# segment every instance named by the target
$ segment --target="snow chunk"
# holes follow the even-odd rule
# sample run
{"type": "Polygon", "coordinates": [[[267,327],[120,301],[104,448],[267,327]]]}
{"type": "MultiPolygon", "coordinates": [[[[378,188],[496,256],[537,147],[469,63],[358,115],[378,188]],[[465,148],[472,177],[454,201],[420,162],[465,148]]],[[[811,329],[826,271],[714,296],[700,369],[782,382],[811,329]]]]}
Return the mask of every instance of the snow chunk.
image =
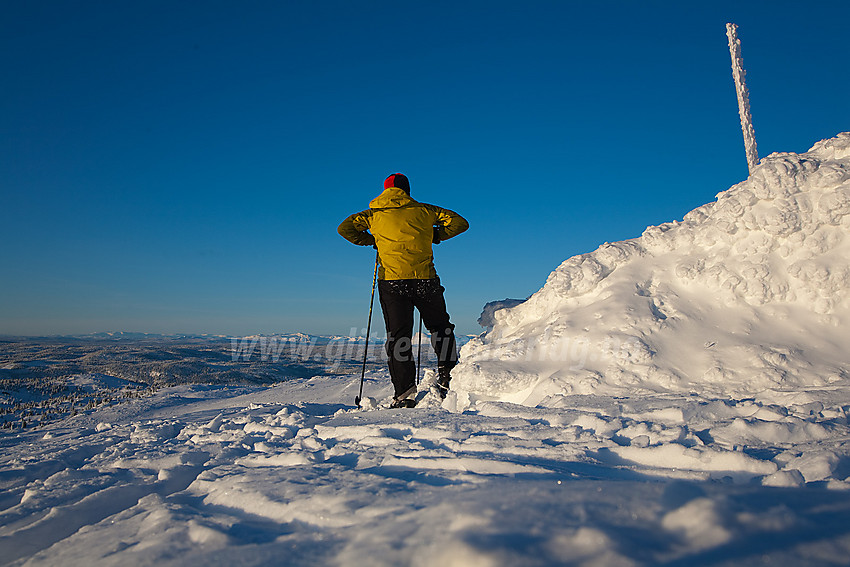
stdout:
{"type": "Polygon", "coordinates": [[[662,520],[662,526],[669,531],[679,534],[688,544],[697,549],[709,549],[729,542],[732,538],[732,534],[726,526],[726,521],[715,502],[707,498],[696,498],[683,506],[666,514],[662,520]]]}
{"type": "Polygon", "coordinates": [[[706,448],[690,448],[677,444],[667,444],[654,447],[643,447],[627,446],[610,448],[611,452],[628,461],[659,469],[682,470],[707,472],[714,477],[729,477],[740,480],[746,480],[755,476],[769,475],[777,471],[777,465],[773,462],[759,460],[737,451],[723,451],[706,448]]]}
{"type": "Polygon", "coordinates": [[[790,469],[788,470],[781,470],[767,476],[762,479],[762,484],[766,486],[783,487],[799,487],[806,483],[802,474],[797,469],[790,469]]]}

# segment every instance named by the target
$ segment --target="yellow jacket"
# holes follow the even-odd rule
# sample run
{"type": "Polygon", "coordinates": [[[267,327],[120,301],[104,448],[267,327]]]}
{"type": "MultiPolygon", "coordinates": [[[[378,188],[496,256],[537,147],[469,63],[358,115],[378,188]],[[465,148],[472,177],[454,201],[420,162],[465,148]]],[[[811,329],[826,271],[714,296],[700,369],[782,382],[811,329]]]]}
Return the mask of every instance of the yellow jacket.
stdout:
{"type": "Polygon", "coordinates": [[[338,229],[339,234],[354,244],[367,246],[376,245],[380,264],[378,278],[384,280],[413,279],[429,279],[437,277],[433,261],[432,243],[435,239],[435,228],[439,241],[454,237],[468,229],[468,222],[455,212],[432,205],[417,202],[401,189],[391,187],[386,189],[376,198],[370,202],[370,209],[351,215],[341,223],[338,229]]]}

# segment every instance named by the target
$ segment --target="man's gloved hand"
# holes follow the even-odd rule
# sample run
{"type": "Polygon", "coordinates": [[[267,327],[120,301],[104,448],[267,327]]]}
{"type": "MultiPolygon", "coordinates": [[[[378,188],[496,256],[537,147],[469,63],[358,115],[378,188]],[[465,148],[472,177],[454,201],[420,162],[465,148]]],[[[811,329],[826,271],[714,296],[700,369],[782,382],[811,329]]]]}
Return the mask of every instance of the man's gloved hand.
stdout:
{"type": "Polygon", "coordinates": [[[441,242],[441,238],[439,232],[439,226],[434,226],[433,229],[433,237],[432,241],[434,244],[438,244],[441,242]]]}

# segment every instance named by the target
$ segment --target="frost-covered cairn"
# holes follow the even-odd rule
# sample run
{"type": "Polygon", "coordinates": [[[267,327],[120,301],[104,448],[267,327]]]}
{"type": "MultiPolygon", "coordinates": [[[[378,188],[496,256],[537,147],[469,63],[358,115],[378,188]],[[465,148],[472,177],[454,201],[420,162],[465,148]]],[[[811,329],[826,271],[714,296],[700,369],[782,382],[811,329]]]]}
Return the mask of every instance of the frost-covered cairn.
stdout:
{"type": "Polygon", "coordinates": [[[524,403],[538,403],[548,396],[576,393],[692,391],[711,393],[713,388],[746,393],[787,386],[815,386],[847,380],[850,367],[850,334],[839,326],[850,318],[850,133],[819,142],[805,154],[776,153],[764,158],[748,179],[719,194],[716,201],[689,212],[682,221],[648,227],[640,238],[600,246],[596,251],[569,258],[551,273],[544,287],[519,306],[496,311],[493,330],[464,346],[456,373],[456,389],[524,403]]]}

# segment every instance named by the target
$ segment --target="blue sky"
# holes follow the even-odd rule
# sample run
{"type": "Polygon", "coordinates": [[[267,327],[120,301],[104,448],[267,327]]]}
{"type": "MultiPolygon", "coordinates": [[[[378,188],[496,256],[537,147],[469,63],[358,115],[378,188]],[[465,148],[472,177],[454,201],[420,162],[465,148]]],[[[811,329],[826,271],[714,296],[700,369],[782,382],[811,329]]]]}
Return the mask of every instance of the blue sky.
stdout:
{"type": "Polygon", "coordinates": [[[199,2],[6,2],[0,9],[0,239],[0,334],[31,335],[120,331],[240,334],[300,331],[338,334],[365,327],[374,258],[371,249],[351,246],[335,232],[346,215],[366,208],[388,174],[399,170],[410,176],[414,198],[458,211],[470,221],[470,231],[434,248],[451,315],[461,333],[479,333],[476,320],[485,301],[533,294],[562,260],[607,242],[639,236],[646,226],[677,219],[747,176],[724,24],[739,24],[759,152],[805,151],[816,141],[850,129],[847,24],[850,6],[847,2],[711,2],[199,2]]]}

